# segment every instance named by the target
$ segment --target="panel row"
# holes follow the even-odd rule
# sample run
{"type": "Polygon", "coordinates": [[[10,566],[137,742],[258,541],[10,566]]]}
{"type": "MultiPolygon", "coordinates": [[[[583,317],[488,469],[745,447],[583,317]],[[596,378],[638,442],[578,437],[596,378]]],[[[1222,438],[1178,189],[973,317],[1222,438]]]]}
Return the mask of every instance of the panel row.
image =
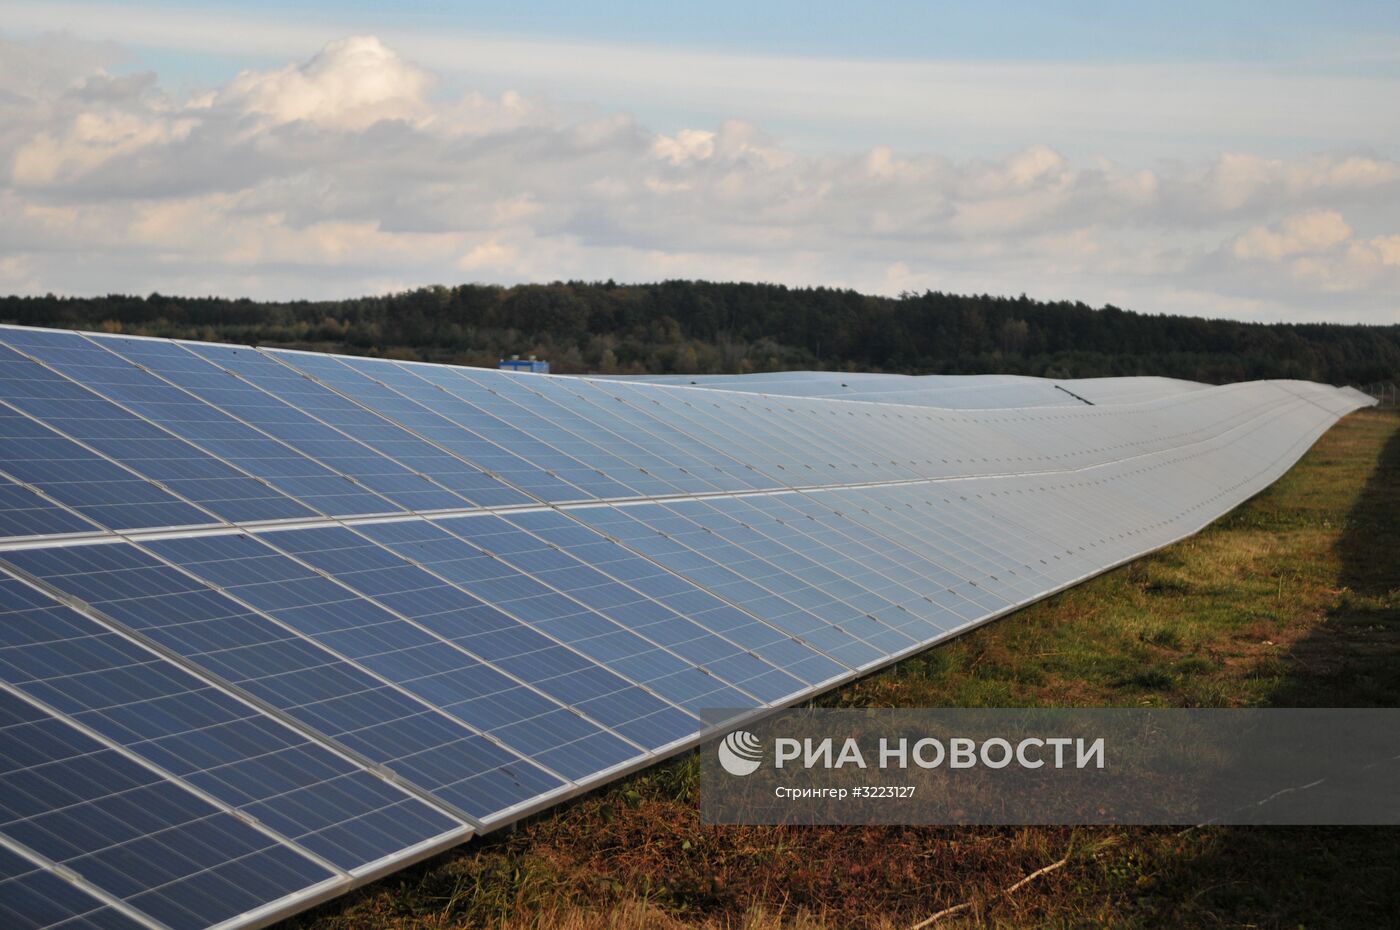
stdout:
{"type": "Polygon", "coordinates": [[[1166,393],[1139,404],[968,411],[522,375],[300,353],[0,328],[0,532],[17,538],[0,555],[0,912],[18,926],[198,928],[285,912],[423,851],[443,847],[659,758],[702,737],[704,711],[751,712],[795,702],[1191,532],[1276,479],[1359,396],[1293,381],[1166,393]]]}
{"type": "Polygon", "coordinates": [[[459,512],[520,506],[679,497],[1073,470],[1194,444],[1260,418],[1276,417],[1301,395],[1327,402],[1338,393],[1314,384],[1274,382],[1195,390],[1128,405],[962,411],[779,396],[613,381],[550,377],[281,351],[3,327],[0,341],[0,535],[24,537],[306,520],[385,514],[459,512]]]}
{"type": "Polygon", "coordinates": [[[1111,377],[1057,381],[1025,376],[1003,375],[907,375],[849,372],[800,371],[745,375],[650,375],[596,376],[604,380],[696,387],[780,397],[828,398],[953,409],[1033,408],[1037,407],[1136,402],[1166,397],[1206,387],[1199,383],[1159,377],[1111,377]]]}
{"type": "MultiPolygon", "coordinates": [[[[287,894],[359,870],[406,848],[508,816],[700,735],[702,710],[757,708],[791,701],[1191,531],[1211,516],[1272,480],[1332,418],[1300,400],[1287,434],[1261,423],[1199,447],[1027,481],[1006,478],[385,521],[348,526],[183,536],[143,542],[34,547],[3,555],[13,576],[0,581],[0,666],[10,718],[3,730],[12,805],[0,833],[166,922],[176,906],[104,877],[102,857],[153,831],[174,836],[197,821],[243,836],[239,858],[293,854],[287,894]],[[82,831],[42,826],[50,807],[106,823],[108,796],[134,791],[176,794],[167,827],[118,823],[85,846],[70,844],[82,831]],[[75,758],[100,774],[92,796],[67,798],[75,758]],[[50,589],[82,609],[56,603],[50,589]]],[[[211,907],[236,908],[247,899],[202,891],[211,907]]],[[[166,895],[186,879],[155,872],[166,895]]],[[[194,857],[200,874],[223,867],[194,857]]]]}

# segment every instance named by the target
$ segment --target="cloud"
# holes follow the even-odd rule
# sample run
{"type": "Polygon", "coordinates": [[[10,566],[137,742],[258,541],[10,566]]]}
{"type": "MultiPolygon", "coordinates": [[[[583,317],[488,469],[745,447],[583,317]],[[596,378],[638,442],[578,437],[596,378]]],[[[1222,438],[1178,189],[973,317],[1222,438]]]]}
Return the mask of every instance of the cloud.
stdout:
{"type": "Polygon", "coordinates": [[[1234,241],[1233,250],[1235,256],[1242,259],[1260,259],[1276,261],[1299,254],[1326,252],[1350,239],[1353,232],[1336,210],[1317,210],[1289,217],[1276,229],[1260,226],[1253,227],[1234,241]]]}
{"type": "Polygon", "coordinates": [[[1281,268],[1290,285],[1303,287],[1312,292],[1333,295],[1364,294],[1374,292],[1395,294],[1400,283],[1400,235],[1386,235],[1367,238],[1357,238],[1340,213],[1330,210],[1317,210],[1288,217],[1275,226],[1251,228],[1235,240],[1231,248],[1234,257],[1243,261],[1268,263],[1281,268]]]}
{"type": "Polygon", "coordinates": [[[425,98],[432,83],[431,75],[409,64],[373,36],[353,36],[330,43],[310,60],[269,72],[243,71],[214,97],[211,105],[231,107],[243,113],[263,117],[262,126],[302,121],[321,126],[360,131],[382,120],[422,121],[432,113],[425,98]]]}
{"type": "Polygon", "coordinates": [[[15,183],[21,187],[49,185],[61,180],[88,174],[110,160],[156,146],[164,146],[187,137],[196,124],[192,119],[146,118],[139,115],[117,111],[102,112],[81,112],[57,133],[42,131],[15,152],[12,173],[15,183]]]}
{"type": "MultiPolygon", "coordinates": [[[[66,44],[43,76],[0,65],[0,280],[15,290],[212,292],[256,296],[343,296],[382,289],[384,282],[517,281],[568,278],[639,280],[684,276],[846,286],[887,293],[922,287],[1109,301],[1148,311],[1196,308],[1268,318],[1338,317],[1389,322],[1400,286],[1397,270],[1400,162],[1356,151],[1280,160],[1237,151],[1194,162],[1123,163],[1106,158],[1078,159],[1034,140],[994,158],[962,158],[873,144],[817,154],[786,143],[745,119],[658,133],[627,114],[564,106],[514,91],[449,93],[435,75],[372,36],[339,39],[304,61],[244,73],[209,91],[179,96],[151,75],[111,75],[111,48],[66,44]]],[[[33,45],[0,40],[0,62],[39,60],[33,45]]]]}
{"type": "Polygon", "coordinates": [[[714,155],[716,133],[695,129],[684,129],[672,136],[658,135],[653,145],[653,151],[661,158],[673,165],[678,166],[690,161],[709,159],[714,155]]]}

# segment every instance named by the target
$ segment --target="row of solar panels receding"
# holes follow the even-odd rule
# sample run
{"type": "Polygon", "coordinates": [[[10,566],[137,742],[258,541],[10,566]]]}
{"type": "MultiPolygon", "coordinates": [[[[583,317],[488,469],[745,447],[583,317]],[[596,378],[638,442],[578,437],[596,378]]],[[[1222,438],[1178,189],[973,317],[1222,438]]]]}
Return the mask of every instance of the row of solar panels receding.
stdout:
{"type": "Polygon", "coordinates": [[[529,375],[154,340],[1,328],[0,343],[0,918],[7,927],[256,926],[694,743],[708,731],[701,713],[721,707],[739,716],[799,700],[1190,532],[1272,481],[1361,396],[1301,382],[1190,389],[1146,403],[972,412],[529,375]]]}
{"type": "Polygon", "coordinates": [[[1036,377],[1005,375],[961,376],[935,375],[916,376],[876,373],[803,371],[742,375],[651,375],[603,376],[606,380],[707,388],[784,397],[826,398],[966,410],[1068,406],[1083,404],[1140,402],[1159,399],[1206,387],[1199,383],[1159,377],[1117,377],[1052,381],[1036,377]]]}

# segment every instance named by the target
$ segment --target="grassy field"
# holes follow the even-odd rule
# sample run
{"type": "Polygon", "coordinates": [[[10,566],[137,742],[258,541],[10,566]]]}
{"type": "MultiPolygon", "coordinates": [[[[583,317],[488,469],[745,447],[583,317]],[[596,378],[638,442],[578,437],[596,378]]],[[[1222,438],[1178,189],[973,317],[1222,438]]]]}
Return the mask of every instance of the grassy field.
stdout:
{"type": "MultiPolygon", "coordinates": [[[[378,928],[780,928],[908,927],[951,905],[970,904],[938,927],[1393,927],[1400,919],[1400,830],[1376,828],[1141,828],[715,828],[698,823],[695,800],[698,765],[693,753],[521,825],[515,833],[485,838],[304,915],[295,924],[307,930],[378,928]],[[1008,896],[1000,892],[1028,873],[1067,856],[1065,866],[1008,896]]],[[[830,706],[1400,706],[1400,417],[1393,412],[1363,411],[1340,422],[1280,482],[1196,536],[820,699],[830,706]]]]}

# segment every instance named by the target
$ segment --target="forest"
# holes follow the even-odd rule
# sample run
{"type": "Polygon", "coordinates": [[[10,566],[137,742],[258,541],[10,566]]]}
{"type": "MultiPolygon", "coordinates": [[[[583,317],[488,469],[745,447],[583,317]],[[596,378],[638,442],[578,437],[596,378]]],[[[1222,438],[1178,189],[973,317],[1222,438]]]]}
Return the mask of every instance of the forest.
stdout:
{"type": "Polygon", "coordinates": [[[985,295],[962,296],[932,291],[883,298],[848,290],[672,280],[653,284],[572,281],[507,287],[476,284],[425,287],[386,295],[322,301],[275,301],[162,295],[86,297],[0,296],[0,322],[287,347],[490,366],[501,356],[535,354],[561,373],[725,373],[812,369],[954,374],[1011,373],[1063,378],[1120,375],[1161,375],[1216,383],[1265,378],[1297,378],[1337,384],[1394,380],[1400,373],[1400,325],[1270,324],[1143,314],[1114,307],[985,295]]]}

